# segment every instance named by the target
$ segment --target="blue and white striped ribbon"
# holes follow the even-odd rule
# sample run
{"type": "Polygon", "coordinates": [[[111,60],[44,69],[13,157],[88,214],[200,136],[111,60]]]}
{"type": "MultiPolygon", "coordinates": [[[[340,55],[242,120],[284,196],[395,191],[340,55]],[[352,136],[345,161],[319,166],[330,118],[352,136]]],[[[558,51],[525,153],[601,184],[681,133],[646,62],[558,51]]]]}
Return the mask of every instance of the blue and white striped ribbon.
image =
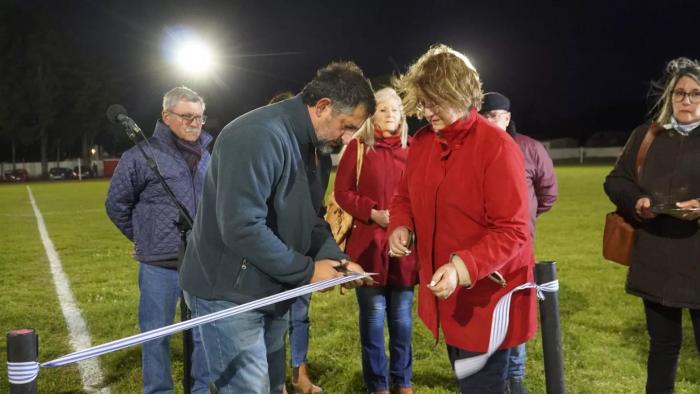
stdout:
{"type": "Polygon", "coordinates": [[[39,373],[39,368],[53,368],[85,360],[104,354],[173,334],[221,319],[307,294],[367,277],[370,273],[353,273],[345,276],[330,279],[306,285],[254,301],[171,325],[85,349],[43,363],[33,362],[8,362],[8,379],[10,384],[24,384],[33,381],[39,373]]]}
{"type": "Polygon", "coordinates": [[[455,373],[458,379],[462,379],[472,375],[483,368],[491,355],[500,347],[508,331],[510,307],[512,294],[517,291],[532,288],[536,289],[538,299],[544,300],[544,292],[555,292],[559,290],[559,284],[557,280],[537,286],[535,283],[526,283],[515,288],[508,293],[502,296],[498,302],[493,313],[488,352],[477,356],[456,360],[454,365],[455,373]]]}

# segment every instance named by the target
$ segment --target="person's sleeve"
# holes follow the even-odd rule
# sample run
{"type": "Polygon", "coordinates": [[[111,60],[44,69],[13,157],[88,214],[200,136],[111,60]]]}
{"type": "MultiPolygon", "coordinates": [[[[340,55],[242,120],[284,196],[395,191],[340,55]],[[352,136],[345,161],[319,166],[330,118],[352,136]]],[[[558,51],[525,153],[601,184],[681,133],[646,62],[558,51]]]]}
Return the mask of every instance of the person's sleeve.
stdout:
{"type": "Polygon", "coordinates": [[[296,171],[285,167],[285,163],[292,159],[288,154],[288,149],[281,137],[266,128],[248,126],[246,130],[232,130],[220,136],[221,143],[216,145],[211,165],[217,170],[210,175],[216,177],[216,200],[217,223],[224,242],[231,249],[241,251],[252,265],[280,282],[295,285],[309,281],[313,273],[314,266],[311,258],[295,251],[284,243],[267,224],[269,212],[268,201],[282,176],[292,176],[284,171],[296,171]]]}
{"type": "Polygon", "coordinates": [[[646,196],[646,193],[638,186],[635,165],[638,152],[642,141],[648,128],[648,125],[642,125],[634,130],[632,134],[626,143],[622,153],[618,159],[614,167],[605,180],[604,185],[604,189],[606,193],[619,212],[627,219],[631,221],[640,221],[641,219],[636,215],[635,208],[636,202],[641,198],[646,196]]]}
{"type": "Polygon", "coordinates": [[[537,215],[549,211],[552,207],[557,199],[558,193],[557,181],[552,160],[544,146],[540,142],[535,142],[532,148],[535,156],[536,164],[535,178],[533,182],[535,193],[537,200],[537,215]]]}
{"type": "Polygon", "coordinates": [[[396,228],[403,227],[408,228],[412,234],[415,234],[413,217],[408,185],[408,173],[411,160],[411,150],[409,154],[407,166],[402,175],[398,184],[394,195],[392,198],[390,208],[390,222],[387,230],[390,235],[396,228]]]}
{"type": "Polygon", "coordinates": [[[484,201],[488,224],[483,236],[467,249],[459,250],[454,252],[465,264],[471,285],[500,269],[505,264],[513,259],[529,241],[529,221],[527,187],[523,175],[525,173],[522,153],[514,142],[503,144],[495,149],[494,153],[488,162],[484,164],[484,201]]]}
{"type": "Polygon", "coordinates": [[[111,179],[105,203],[105,208],[108,216],[115,225],[127,238],[133,242],[134,235],[133,231],[132,214],[135,205],[141,192],[145,186],[145,179],[139,174],[137,162],[131,151],[127,151],[120,160],[111,179]]]}
{"type": "MultiPolygon", "coordinates": [[[[353,139],[347,146],[340,160],[336,173],[334,188],[334,196],[339,206],[353,217],[366,223],[370,223],[371,210],[379,205],[370,197],[361,194],[358,190],[356,185],[357,169],[357,161],[358,145],[357,140],[353,139]]],[[[363,159],[363,166],[366,164],[363,159]]]]}

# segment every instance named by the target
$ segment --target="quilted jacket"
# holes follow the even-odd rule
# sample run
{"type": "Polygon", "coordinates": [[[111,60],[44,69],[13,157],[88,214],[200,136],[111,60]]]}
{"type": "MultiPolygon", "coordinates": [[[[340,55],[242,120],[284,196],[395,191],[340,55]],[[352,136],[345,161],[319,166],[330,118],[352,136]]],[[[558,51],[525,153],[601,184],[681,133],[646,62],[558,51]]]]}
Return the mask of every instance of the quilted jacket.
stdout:
{"type": "MultiPolygon", "coordinates": [[[[153,263],[176,260],[181,242],[179,231],[175,224],[179,216],[179,211],[169,198],[157,177],[149,167],[140,151],[134,146],[123,154],[116,168],[110,184],[105,205],[108,216],[121,232],[134,243],[134,258],[142,263],[153,263]]],[[[175,196],[187,210],[191,217],[195,216],[198,202],[201,196],[203,182],[210,156],[206,148],[214,138],[203,130],[199,139],[204,151],[193,175],[174,140],[175,136],[166,125],[159,120],[156,125],[153,136],[149,138],[150,147],[143,142],[139,143],[155,160],[160,171],[175,196]]]]}

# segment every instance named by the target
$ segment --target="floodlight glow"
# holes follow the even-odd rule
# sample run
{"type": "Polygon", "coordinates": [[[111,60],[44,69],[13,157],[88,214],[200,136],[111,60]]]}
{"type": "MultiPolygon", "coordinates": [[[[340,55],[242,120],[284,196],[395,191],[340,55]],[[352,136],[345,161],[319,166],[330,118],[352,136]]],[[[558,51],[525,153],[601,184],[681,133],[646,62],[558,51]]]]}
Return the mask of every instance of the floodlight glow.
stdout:
{"type": "Polygon", "coordinates": [[[180,69],[189,74],[200,76],[206,74],[212,70],[213,66],[213,57],[211,49],[204,43],[195,39],[191,39],[179,45],[175,52],[175,62],[180,69]]]}

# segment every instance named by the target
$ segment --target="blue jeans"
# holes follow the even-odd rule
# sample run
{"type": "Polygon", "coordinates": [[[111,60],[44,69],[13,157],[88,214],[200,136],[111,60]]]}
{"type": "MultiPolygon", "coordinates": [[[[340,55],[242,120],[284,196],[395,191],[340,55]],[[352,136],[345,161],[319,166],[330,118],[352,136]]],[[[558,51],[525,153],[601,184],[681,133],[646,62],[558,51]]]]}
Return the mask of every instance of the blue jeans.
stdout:
{"type": "MultiPolygon", "coordinates": [[[[502,394],[506,392],[508,355],[510,354],[510,349],[503,349],[495,352],[489,357],[487,363],[481,370],[470,376],[459,380],[460,394],[502,394]]],[[[450,362],[454,371],[454,365],[456,360],[479,355],[484,353],[469,352],[449,345],[447,345],[447,349],[450,362]]]]}
{"type": "Polygon", "coordinates": [[[297,298],[291,306],[290,313],[290,321],[289,332],[291,361],[292,367],[298,367],[302,364],[307,362],[307,357],[309,338],[309,329],[310,323],[308,315],[311,293],[297,298]]]}
{"type": "Polygon", "coordinates": [[[508,359],[508,378],[517,377],[523,377],[525,374],[526,346],[525,343],[515,346],[510,349],[510,353],[508,359]]]}
{"type": "Polygon", "coordinates": [[[388,316],[390,362],[389,373],[392,384],[397,387],[412,387],[412,314],[413,288],[401,288],[383,287],[379,288],[365,287],[357,287],[356,292],[359,308],[359,318],[362,359],[363,377],[367,390],[372,392],[389,390],[389,380],[387,376],[387,360],[385,352],[384,331],[384,320],[388,316]]]}
{"type": "MultiPolygon", "coordinates": [[[[266,394],[270,393],[281,394],[283,390],[285,377],[285,354],[284,339],[288,326],[288,314],[276,316],[254,310],[216,321],[200,326],[203,343],[210,370],[210,376],[219,394],[266,394]]],[[[185,292],[185,297],[194,317],[201,316],[230,308],[239,305],[228,301],[202,299],[185,292]]]]}
{"type": "MultiPolygon", "coordinates": [[[[178,272],[174,269],[170,269],[147,264],[141,262],[139,270],[139,280],[140,298],[138,310],[138,316],[141,333],[172,324],[175,316],[178,299],[180,295],[180,289],[178,285],[178,272]]],[[[143,343],[142,352],[142,365],[143,393],[173,393],[173,382],[171,374],[170,349],[170,337],[163,337],[143,343]]],[[[208,386],[208,370],[200,337],[198,330],[192,330],[193,342],[192,369],[193,393],[209,393],[208,386]]]]}

